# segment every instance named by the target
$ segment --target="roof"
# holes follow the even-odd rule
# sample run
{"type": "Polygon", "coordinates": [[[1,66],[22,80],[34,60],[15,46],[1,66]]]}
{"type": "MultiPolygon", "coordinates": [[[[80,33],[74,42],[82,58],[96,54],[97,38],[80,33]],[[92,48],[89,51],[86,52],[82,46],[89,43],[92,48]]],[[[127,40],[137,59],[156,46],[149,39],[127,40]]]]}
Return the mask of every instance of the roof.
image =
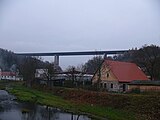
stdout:
{"type": "Polygon", "coordinates": [[[56,73],[54,74],[85,74],[85,72],[78,71],[76,70],[71,70],[73,71],[69,71],[56,73]]]}
{"type": "Polygon", "coordinates": [[[1,76],[16,76],[16,73],[14,72],[1,72],[1,76]]]}
{"type": "Polygon", "coordinates": [[[109,66],[109,68],[118,80],[120,82],[130,82],[134,80],[148,80],[147,76],[144,73],[136,64],[127,62],[114,61],[108,60],[106,60],[104,61],[107,66],[109,66]]]}
{"type": "Polygon", "coordinates": [[[145,80],[141,81],[143,80],[135,80],[130,83],[128,84],[131,85],[151,85],[160,86],[160,80],[153,80],[155,81],[147,80],[143,81],[145,80]]]}

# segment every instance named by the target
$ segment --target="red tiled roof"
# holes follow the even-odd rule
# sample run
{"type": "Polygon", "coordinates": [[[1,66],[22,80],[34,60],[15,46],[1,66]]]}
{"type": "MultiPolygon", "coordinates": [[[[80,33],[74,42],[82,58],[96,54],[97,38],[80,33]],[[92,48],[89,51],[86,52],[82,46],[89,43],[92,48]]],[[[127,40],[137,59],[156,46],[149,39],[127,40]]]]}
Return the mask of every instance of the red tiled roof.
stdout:
{"type": "Polygon", "coordinates": [[[1,72],[1,75],[4,76],[16,76],[16,73],[14,72],[1,72]]]}
{"type": "Polygon", "coordinates": [[[109,65],[109,67],[113,73],[117,78],[119,82],[130,82],[134,80],[148,80],[147,76],[146,76],[140,68],[135,64],[134,63],[122,62],[117,61],[105,60],[105,64],[108,65],[109,65]]]}

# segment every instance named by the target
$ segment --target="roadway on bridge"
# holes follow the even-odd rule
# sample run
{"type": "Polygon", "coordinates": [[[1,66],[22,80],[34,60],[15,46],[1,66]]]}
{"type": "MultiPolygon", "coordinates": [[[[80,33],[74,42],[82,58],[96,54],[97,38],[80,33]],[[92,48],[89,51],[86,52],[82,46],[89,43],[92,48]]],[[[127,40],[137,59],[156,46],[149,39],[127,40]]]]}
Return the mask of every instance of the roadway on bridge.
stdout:
{"type": "Polygon", "coordinates": [[[105,55],[118,54],[122,54],[126,52],[128,52],[128,50],[116,50],[112,51],[89,51],[75,52],[54,52],[40,53],[16,53],[16,55],[31,56],[68,56],[83,55],[103,55],[107,54],[105,55]]]}

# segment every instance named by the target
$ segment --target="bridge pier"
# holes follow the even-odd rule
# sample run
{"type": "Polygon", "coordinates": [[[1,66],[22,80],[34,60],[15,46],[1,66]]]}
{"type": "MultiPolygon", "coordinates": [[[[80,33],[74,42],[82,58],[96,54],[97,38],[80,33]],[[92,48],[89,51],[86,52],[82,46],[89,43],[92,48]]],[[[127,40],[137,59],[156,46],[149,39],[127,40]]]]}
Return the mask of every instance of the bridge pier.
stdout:
{"type": "Polygon", "coordinates": [[[105,53],[103,57],[104,57],[105,60],[107,57],[107,53],[105,53]]]}
{"type": "Polygon", "coordinates": [[[59,65],[59,55],[55,55],[54,58],[54,65],[56,69],[59,65]]]}

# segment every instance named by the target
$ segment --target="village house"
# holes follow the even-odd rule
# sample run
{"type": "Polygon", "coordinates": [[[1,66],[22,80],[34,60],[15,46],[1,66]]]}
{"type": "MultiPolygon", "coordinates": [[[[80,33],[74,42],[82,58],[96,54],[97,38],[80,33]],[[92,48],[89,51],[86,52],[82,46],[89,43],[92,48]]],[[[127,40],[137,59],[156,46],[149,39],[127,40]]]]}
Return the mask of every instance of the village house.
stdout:
{"type": "Polygon", "coordinates": [[[36,69],[35,76],[35,78],[46,80],[47,80],[48,70],[49,69],[36,69]]]}
{"type": "Polygon", "coordinates": [[[136,64],[127,62],[114,61],[108,60],[104,60],[104,61],[100,67],[100,68],[94,75],[92,79],[92,83],[94,84],[96,83],[100,84],[100,87],[108,91],[123,92],[128,90],[128,83],[129,83],[134,80],[140,80],[144,81],[149,79],[147,77],[143,72],[136,64]]]}
{"type": "Polygon", "coordinates": [[[16,73],[12,72],[1,72],[1,80],[15,80],[16,78],[16,73]]]}
{"type": "Polygon", "coordinates": [[[19,75],[15,72],[7,72],[9,71],[5,72],[7,71],[3,72],[0,68],[0,80],[9,80],[22,81],[23,79],[23,77],[19,75]]]}
{"type": "Polygon", "coordinates": [[[9,80],[22,81],[23,79],[23,77],[18,75],[14,72],[1,72],[0,75],[0,80],[9,80]]]}

